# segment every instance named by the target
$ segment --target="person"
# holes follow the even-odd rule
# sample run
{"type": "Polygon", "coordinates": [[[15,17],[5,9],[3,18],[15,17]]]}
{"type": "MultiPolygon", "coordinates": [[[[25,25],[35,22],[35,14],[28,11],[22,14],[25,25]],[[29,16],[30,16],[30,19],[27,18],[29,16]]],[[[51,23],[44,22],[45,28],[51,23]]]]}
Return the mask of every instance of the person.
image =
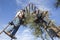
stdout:
{"type": "Polygon", "coordinates": [[[3,32],[5,33],[13,39],[16,39],[15,35],[17,31],[22,23],[23,15],[24,15],[22,10],[20,11],[19,11],[16,15],[14,20],[9,23],[9,27],[3,32]]]}

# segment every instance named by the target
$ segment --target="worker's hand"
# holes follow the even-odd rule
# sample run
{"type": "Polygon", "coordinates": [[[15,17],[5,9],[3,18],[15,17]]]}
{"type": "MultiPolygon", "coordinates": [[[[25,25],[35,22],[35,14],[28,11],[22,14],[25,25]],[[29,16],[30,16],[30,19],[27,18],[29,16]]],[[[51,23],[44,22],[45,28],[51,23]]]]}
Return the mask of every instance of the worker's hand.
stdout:
{"type": "Polygon", "coordinates": [[[19,15],[20,18],[23,18],[24,14],[24,12],[22,10],[19,15]]]}

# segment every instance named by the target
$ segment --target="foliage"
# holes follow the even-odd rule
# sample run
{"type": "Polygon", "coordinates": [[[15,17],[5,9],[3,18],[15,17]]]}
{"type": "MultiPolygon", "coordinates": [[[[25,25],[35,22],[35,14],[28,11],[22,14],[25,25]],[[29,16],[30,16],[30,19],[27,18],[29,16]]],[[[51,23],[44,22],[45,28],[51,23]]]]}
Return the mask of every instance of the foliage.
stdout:
{"type": "MultiPolygon", "coordinates": [[[[35,18],[36,15],[34,16],[33,13],[30,13],[30,11],[29,10],[26,10],[27,12],[25,12],[24,25],[27,25],[28,24],[31,26],[29,28],[33,30],[33,32],[32,32],[35,37],[41,37],[44,40],[44,38],[42,37],[43,31],[42,30],[41,27],[45,27],[45,26],[47,27],[45,24],[42,25],[42,23],[35,23],[34,20],[37,20],[35,18]]],[[[42,15],[43,16],[43,18],[46,17],[47,21],[49,20],[50,21],[48,18],[49,15],[48,15],[48,12],[43,12],[44,15],[42,15]],[[44,13],[45,13],[45,14],[44,13]],[[46,15],[47,14],[47,15],[46,15]]],[[[52,36],[48,34],[48,31],[47,32],[45,28],[43,28],[47,34],[46,34],[47,36],[45,36],[47,40],[48,40],[48,36],[52,36]]],[[[49,29],[51,26],[49,26],[50,24],[48,23],[49,25],[48,26],[49,29]]],[[[59,1],[60,2],[60,1],[59,1]]],[[[60,5],[60,4],[59,5],[60,5]]],[[[54,26],[55,27],[55,26],[54,26]]],[[[52,29],[53,30],[53,29],[52,29]]],[[[54,34],[54,33],[53,33],[54,34]]]]}

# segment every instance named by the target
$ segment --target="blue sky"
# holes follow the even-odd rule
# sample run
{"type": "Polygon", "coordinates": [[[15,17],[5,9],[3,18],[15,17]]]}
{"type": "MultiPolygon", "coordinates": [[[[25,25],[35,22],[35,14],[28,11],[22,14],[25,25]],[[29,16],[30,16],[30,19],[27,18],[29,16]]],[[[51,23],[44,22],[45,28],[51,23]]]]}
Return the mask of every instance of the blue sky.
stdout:
{"type": "MultiPolygon", "coordinates": [[[[58,25],[60,25],[60,21],[59,23],[60,19],[60,8],[56,9],[54,3],[57,1],[53,0],[0,0],[0,30],[1,30],[6,26],[9,21],[13,20],[13,19],[16,14],[16,12],[17,12],[22,9],[30,3],[30,2],[37,6],[39,9],[44,10],[48,10],[50,14],[50,18],[51,20],[55,20],[55,24],[58,25]]],[[[25,28],[21,27],[21,29],[20,27],[16,35],[18,38],[18,40],[33,40],[34,38],[34,37],[31,33],[30,31],[29,33],[30,29],[29,28],[25,28]]],[[[6,35],[3,33],[4,34],[0,35],[0,40],[10,40],[10,38],[6,35]]],[[[57,40],[58,40],[58,39],[57,38],[57,40]]]]}

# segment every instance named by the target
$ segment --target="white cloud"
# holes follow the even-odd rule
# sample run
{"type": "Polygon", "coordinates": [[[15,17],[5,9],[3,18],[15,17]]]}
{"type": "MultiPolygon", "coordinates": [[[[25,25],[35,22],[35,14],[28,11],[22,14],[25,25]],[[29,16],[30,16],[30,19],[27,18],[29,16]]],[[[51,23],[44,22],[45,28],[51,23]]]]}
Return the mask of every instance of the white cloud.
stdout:
{"type": "Polygon", "coordinates": [[[48,3],[49,5],[52,6],[50,5],[50,1],[49,0],[23,0],[23,1],[22,0],[16,0],[16,2],[18,6],[21,6],[23,8],[26,7],[29,3],[33,3],[35,6],[37,6],[39,9],[41,9],[41,10],[50,10],[49,6],[48,6],[48,3]],[[24,2],[25,1],[25,2],[24,2]]]}
{"type": "Polygon", "coordinates": [[[17,40],[30,40],[34,39],[34,36],[31,34],[30,29],[25,29],[23,32],[18,35],[17,36],[17,40]]]}
{"type": "MultiPolygon", "coordinates": [[[[25,29],[25,31],[24,29],[22,33],[19,33],[19,30],[18,33],[16,34],[17,40],[33,40],[34,38],[35,37],[31,34],[30,29],[25,29]]],[[[0,35],[0,40],[10,40],[10,37],[3,33],[0,35]]]]}
{"type": "Polygon", "coordinates": [[[0,40],[9,40],[11,38],[9,37],[3,33],[0,35],[0,40]]]}
{"type": "Polygon", "coordinates": [[[18,6],[22,8],[26,7],[28,3],[28,0],[22,1],[24,0],[16,0],[17,7],[18,6]]]}

